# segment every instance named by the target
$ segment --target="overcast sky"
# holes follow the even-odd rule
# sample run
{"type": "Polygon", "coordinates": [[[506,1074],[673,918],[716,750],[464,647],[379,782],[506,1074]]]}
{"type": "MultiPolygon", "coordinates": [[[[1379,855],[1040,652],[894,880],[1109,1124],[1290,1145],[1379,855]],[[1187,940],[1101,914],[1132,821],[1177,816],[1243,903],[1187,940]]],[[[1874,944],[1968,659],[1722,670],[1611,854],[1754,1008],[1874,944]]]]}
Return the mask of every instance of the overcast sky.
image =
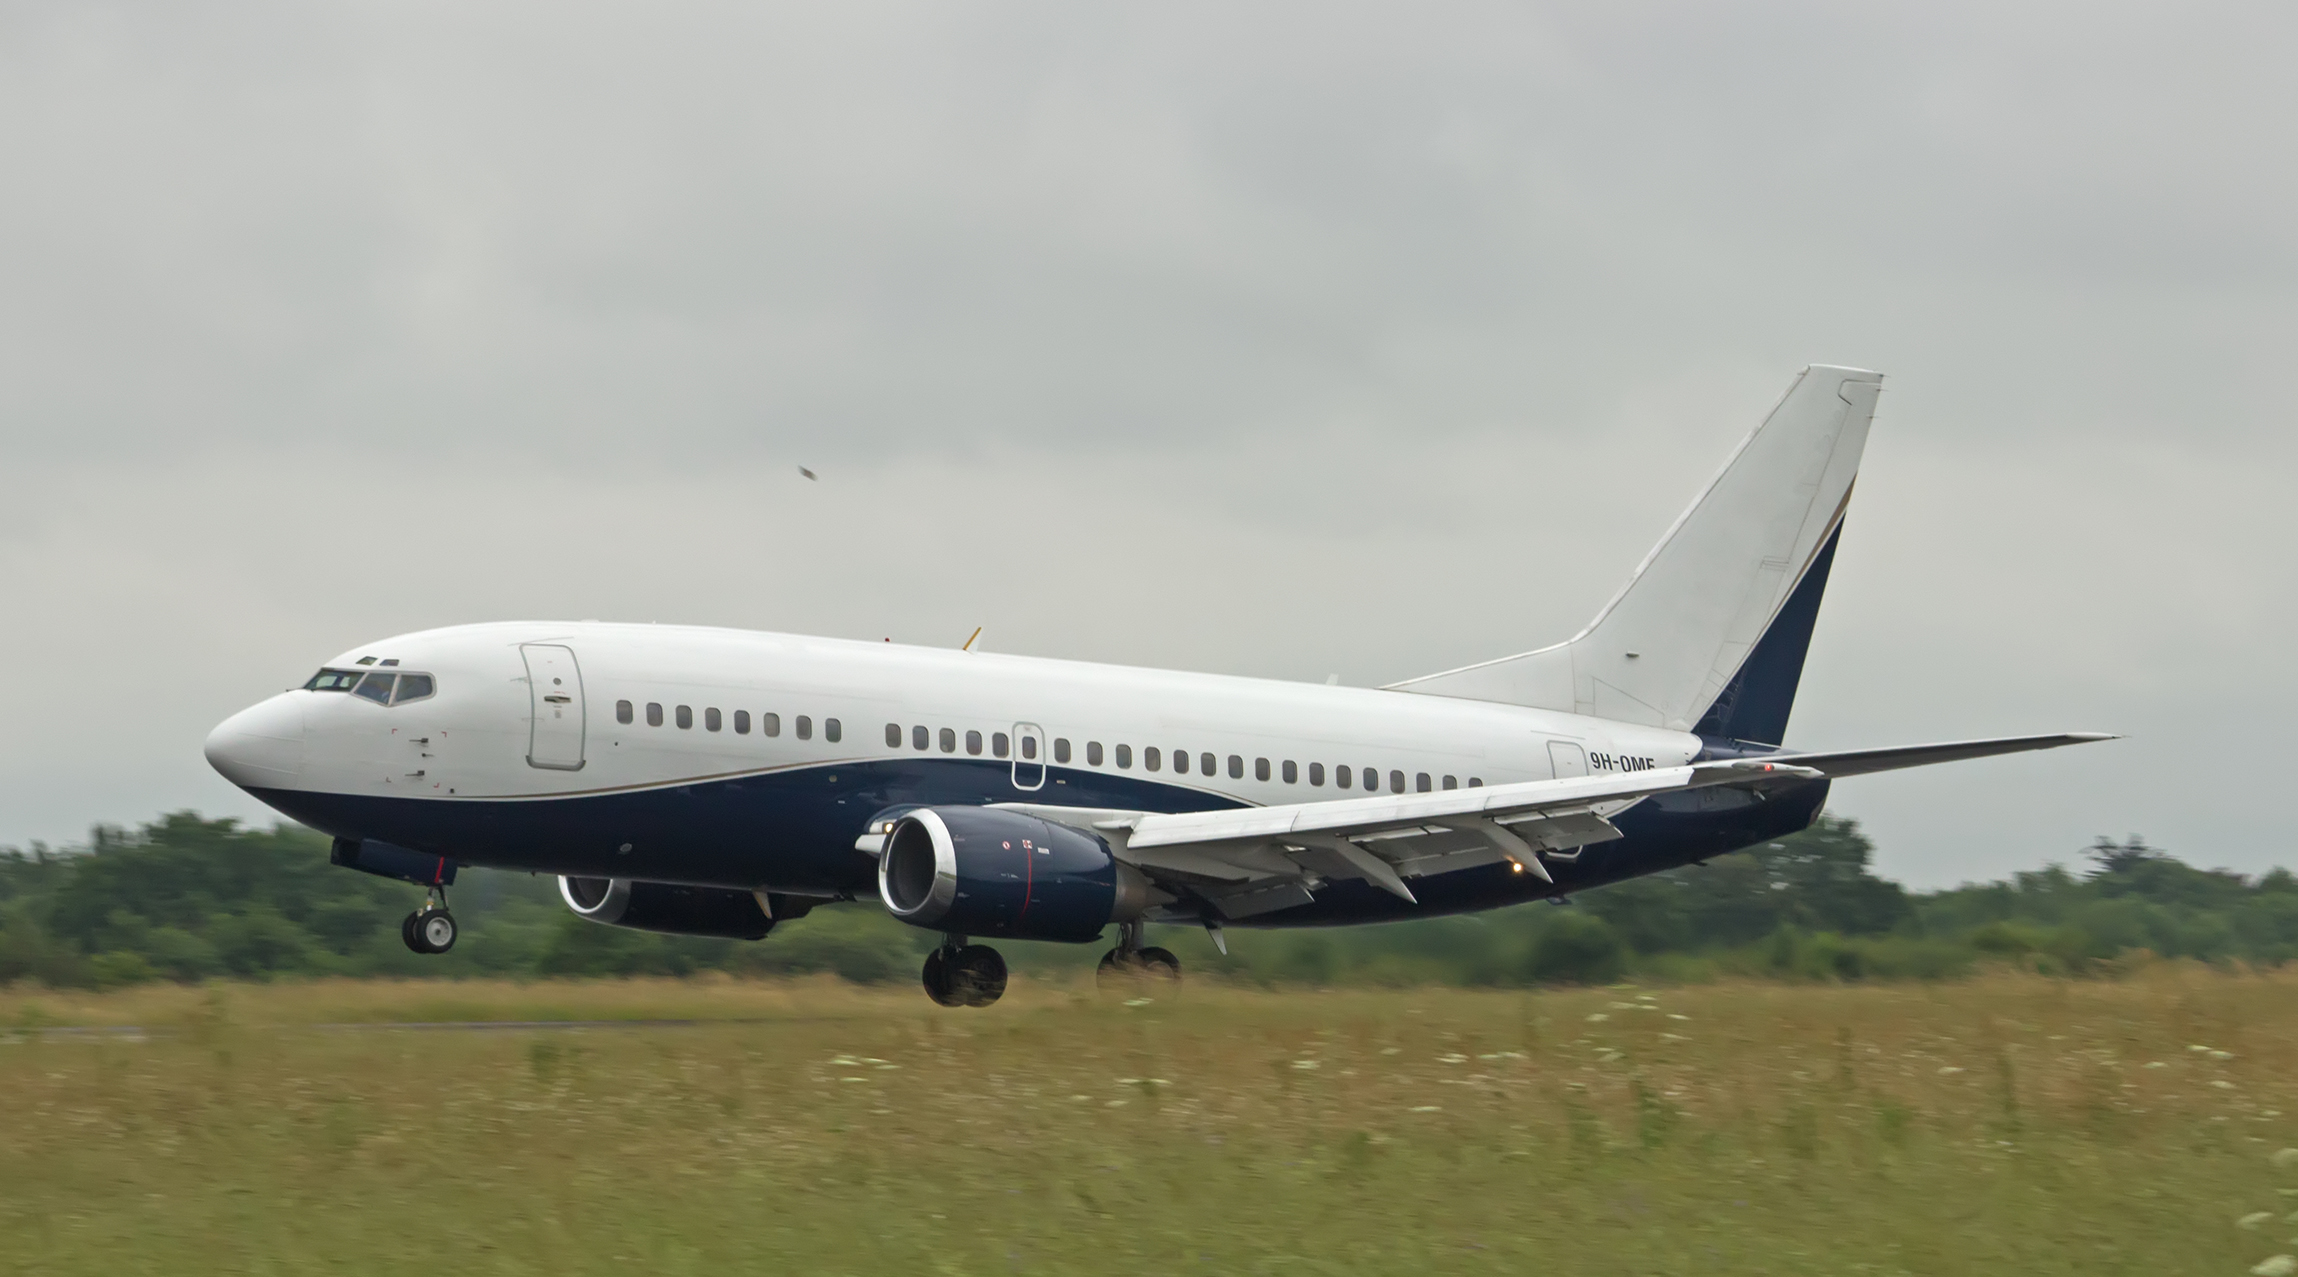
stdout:
{"type": "Polygon", "coordinates": [[[0,842],[64,841],[173,808],[261,817],[199,757],[208,727],[361,641],[432,625],[527,616],[696,622],[956,645],[978,624],[994,649],[1369,686],[1560,639],[1585,622],[1804,363],[1871,366],[1889,376],[1789,739],[1819,748],[2072,728],[2125,732],[2129,741],[1839,783],[1831,808],[1867,823],[1886,873],[1929,887],[2072,859],[2094,835],[2136,832],[2206,866],[2298,865],[2281,802],[2294,712],[2291,373],[2298,342],[2298,10],[2286,5],[1111,4],[47,3],[0,0],[0,646],[9,675],[0,748],[0,842]]]}

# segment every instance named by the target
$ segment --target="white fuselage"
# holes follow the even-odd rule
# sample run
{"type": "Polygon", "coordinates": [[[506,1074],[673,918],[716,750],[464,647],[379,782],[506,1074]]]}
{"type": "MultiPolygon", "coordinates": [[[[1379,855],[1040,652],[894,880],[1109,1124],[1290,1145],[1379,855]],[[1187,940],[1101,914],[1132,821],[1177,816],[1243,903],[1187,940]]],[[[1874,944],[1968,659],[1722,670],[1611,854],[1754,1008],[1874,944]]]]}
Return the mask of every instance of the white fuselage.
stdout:
{"type": "MultiPolygon", "coordinates": [[[[429,674],[431,695],[393,706],[341,691],[289,690],[228,720],[210,737],[208,755],[227,777],[305,819],[311,807],[289,797],[360,799],[473,808],[674,790],[794,772],[821,772],[829,785],[869,773],[915,775],[928,762],[969,763],[969,800],[1181,810],[1361,797],[1367,793],[1515,782],[1569,773],[1681,765],[1701,749],[1696,736],[1558,712],[1428,695],[712,628],[583,622],[482,624],[419,632],[356,647],[328,664],[332,670],[429,674]],[[1112,803],[1112,785],[1132,801],[1112,803]]],[[[868,826],[866,802],[849,813],[848,843],[868,826]]],[[[648,873],[645,845],[623,863],[634,877],[648,873]]]]}

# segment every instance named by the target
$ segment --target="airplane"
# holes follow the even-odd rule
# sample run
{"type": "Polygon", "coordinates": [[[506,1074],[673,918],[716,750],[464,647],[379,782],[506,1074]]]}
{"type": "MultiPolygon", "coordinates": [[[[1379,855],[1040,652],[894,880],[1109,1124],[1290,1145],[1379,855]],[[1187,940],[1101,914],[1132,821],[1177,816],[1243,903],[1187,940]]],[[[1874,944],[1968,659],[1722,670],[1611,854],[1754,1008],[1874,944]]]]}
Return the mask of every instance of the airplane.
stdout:
{"type": "Polygon", "coordinates": [[[502,622],[425,630],[362,644],[329,660],[304,683],[229,717],[205,741],[205,756],[225,778],[286,816],[331,836],[333,863],[427,888],[401,930],[411,950],[443,954],[457,937],[445,892],[464,865],[553,874],[571,911],[600,924],[752,941],[828,902],[872,900],[902,922],[942,934],[920,977],[941,1006],[989,1006],[1006,990],[1007,965],[985,938],[1093,943],[1117,929],[1099,971],[1119,983],[1179,979],[1175,955],[1145,942],[1147,923],[1201,925],[1225,952],[1224,928],[1331,926],[1440,916],[1553,899],[1770,841],[1813,824],[1837,778],[2114,738],[2106,733],[2066,733],[1815,753],[1785,747],[1788,721],[1882,382],[1876,372],[1810,365],[1589,624],[1566,642],[1376,688],[1353,688],[722,628],[593,622],[502,622]]]}

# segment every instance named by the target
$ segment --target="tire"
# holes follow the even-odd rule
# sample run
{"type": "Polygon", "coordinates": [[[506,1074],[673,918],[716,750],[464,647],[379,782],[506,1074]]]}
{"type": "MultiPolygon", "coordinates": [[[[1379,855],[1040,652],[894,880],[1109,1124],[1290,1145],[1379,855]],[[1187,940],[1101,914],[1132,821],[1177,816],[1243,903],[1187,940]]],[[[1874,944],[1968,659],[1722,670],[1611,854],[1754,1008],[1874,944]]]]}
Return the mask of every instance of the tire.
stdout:
{"type": "Polygon", "coordinates": [[[1176,955],[1161,947],[1146,947],[1138,951],[1137,957],[1143,974],[1151,983],[1163,983],[1177,985],[1181,979],[1181,965],[1176,955]]]}
{"type": "Polygon", "coordinates": [[[402,920],[401,933],[403,942],[410,951],[419,954],[429,953],[415,931],[420,913],[411,913],[402,920]]]}
{"type": "Polygon", "coordinates": [[[413,927],[416,937],[423,947],[421,951],[433,954],[442,954],[452,949],[457,939],[458,928],[450,912],[440,909],[423,911],[416,916],[413,927]]]}
{"type": "Polygon", "coordinates": [[[929,998],[938,1006],[955,1007],[965,1005],[959,996],[955,984],[955,976],[945,950],[936,948],[926,956],[921,974],[922,984],[929,998]]]}
{"type": "Polygon", "coordinates": [[[1001,954],[993,948],[981,945],[967,945],[956,953],[952,965],[954,969],[953,991],[965,1006],[985,1007],[993,1004],[1001,998],[1008,981],[1008,968],[1001,954]]]}

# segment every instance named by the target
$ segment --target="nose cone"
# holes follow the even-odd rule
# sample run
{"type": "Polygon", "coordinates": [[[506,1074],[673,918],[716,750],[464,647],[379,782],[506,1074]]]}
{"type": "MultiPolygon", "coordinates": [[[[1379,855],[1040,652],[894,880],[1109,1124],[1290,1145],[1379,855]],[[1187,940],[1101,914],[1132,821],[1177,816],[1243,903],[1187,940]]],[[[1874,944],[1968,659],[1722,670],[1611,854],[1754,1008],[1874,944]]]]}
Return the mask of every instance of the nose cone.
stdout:
{"type": "Polygon", "coordinates": [[[291,692],[278,695],[229,717],[209,734],[203,751],[210,764],[229,781],[244,788],[293,788],[303,766],[304,740],[303,703],[309,693],[291,692]]]}

